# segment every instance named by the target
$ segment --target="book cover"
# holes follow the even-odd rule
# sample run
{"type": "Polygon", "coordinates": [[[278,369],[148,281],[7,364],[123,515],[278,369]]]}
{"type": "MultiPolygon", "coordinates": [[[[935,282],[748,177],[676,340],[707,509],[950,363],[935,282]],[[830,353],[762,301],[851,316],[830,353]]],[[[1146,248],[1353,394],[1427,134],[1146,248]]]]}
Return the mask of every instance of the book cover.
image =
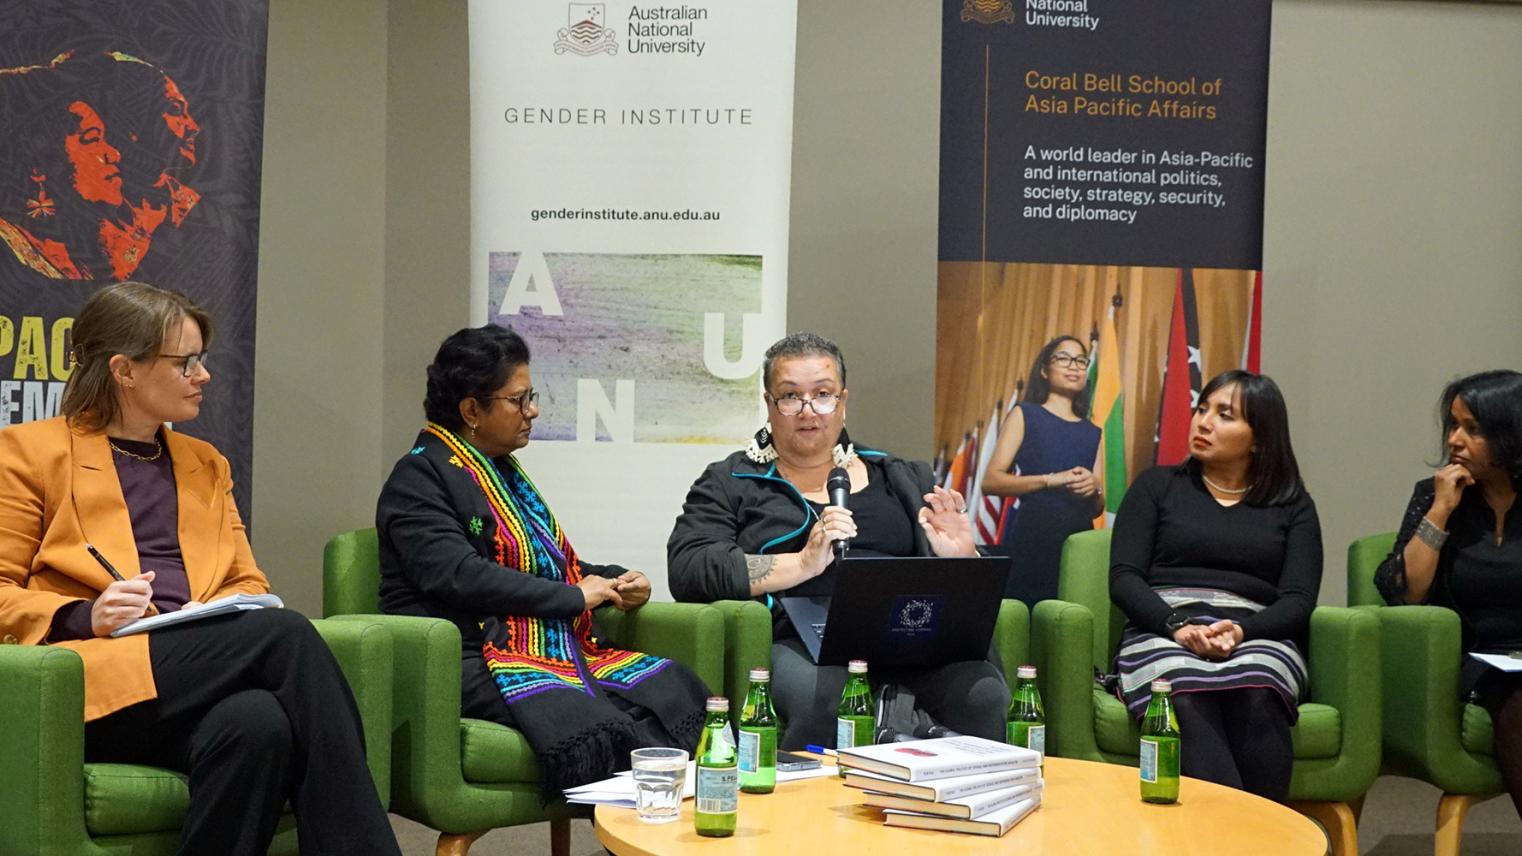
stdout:
{"type": "Polygon", "coordinates": [[[908,782],[919,782],[972,774],[1040,766],[1041,754],[1033,750],[978,737],[964,736],[952,737],[845,748],[838,751],[837,761],[841,766],[884,774],[908,782]]]}
{"type": "Polygon", "coordinates": [[[979,819],[1023,800],[1040,799],[1044,786],[1043,780],[1038,779],[1029,783],[944,802],[938,802],[869,791],[864,794],[864,804],[875,807],[962,819],[979,819]]]}
{"type": "Polygon", "coordinates": [[[1040,798],[1022,800],[981,818],[975,819],[960,819],[893,810],[885,810],[884,825],[932,830],[952,831],[989,836],[1002,836],[1040,805],[1040,798]]]}
{"type": "Polygon", "coordinates": [[[996,790],[1004,789],[1039,780],[1041,775],[1038,767],[1027,767],[1011,770],[952,777],[921,783],[908,783],[892,777],[860,770],[848,770],[844,781],[847,786],[873,791],[925,800],[943,802],[996,790]]]}

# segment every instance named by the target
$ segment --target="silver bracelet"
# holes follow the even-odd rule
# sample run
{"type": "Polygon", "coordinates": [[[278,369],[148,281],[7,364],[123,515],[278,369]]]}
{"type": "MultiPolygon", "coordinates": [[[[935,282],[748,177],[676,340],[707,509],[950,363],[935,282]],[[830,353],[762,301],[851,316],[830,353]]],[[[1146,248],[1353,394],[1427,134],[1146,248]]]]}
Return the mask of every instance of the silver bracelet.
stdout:
{"type": "Polygon", "coordinates": [[[1424,516],[1418,526],[1415,534],[1422,542],[1435,551],[1440,551],[1450,534],[1446,531],[1441,529],[1430,520],[1424,516]]]}

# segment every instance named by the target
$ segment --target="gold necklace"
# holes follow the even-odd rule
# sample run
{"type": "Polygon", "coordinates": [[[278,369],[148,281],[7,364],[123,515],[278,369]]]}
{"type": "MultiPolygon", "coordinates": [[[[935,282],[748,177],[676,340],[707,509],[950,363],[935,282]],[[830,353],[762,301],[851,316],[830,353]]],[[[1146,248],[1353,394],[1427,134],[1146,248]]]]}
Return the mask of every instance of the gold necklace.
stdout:
{"type": "Polygon", "coordinates": [[[156,461],[163,455],[163,446],[161,441],[155,438],[156,451],[150,456],[145,456],[137,454],[121,447],[108,438],[108,445],[115,451],[125,456],[144,462],[151,463],[156,461]]]}

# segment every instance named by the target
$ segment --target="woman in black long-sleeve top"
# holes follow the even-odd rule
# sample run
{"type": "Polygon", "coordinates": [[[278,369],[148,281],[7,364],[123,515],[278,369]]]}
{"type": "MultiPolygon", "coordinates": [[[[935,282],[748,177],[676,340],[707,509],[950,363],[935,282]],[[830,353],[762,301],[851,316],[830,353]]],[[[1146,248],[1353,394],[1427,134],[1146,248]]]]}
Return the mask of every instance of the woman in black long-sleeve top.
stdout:
{"type": "Polygon", "coordinates": [[[1157,467],[1138,477],[1118,511],[1112,541],[1111,597],[1129,619],[1117,655],[1121,697],[1135,717],[1144,711],[1152,679],[1171,679],[1182,734],[1182,772],[1282,801],[1287,798],[1293,759],[1290,731],[1308,677],[1301,649],[1320,585],[1323,555],[1318,516],[1300,479],[1291,444],[1284,400],[1271,378],[1233,370],[1215,377],[1203,390],[1191,424],[1191,457],[1177,467],[1157,467]]]}
{"type": "Polygon", "coordinates": [[[1417,482],[1392,551],[1376,572],[1376,586],[1391,605],[1428,603],[1456,610],[1461,621],[1464,658],[1459,670],[1462,696],[1488,709],[1494,721],[1496,760],[1518,812],[1522,816],[1522,675],[1502,672],[1466,655],[1470,652],[1505,653],[1522,649],[1522,513],[1518,513],[1515,500],[1522,477],[1522,375],[1514,371],[1492,371],[1461,378],[1446,387],[1440,405],[1447,463],[1430,478],[1417,482]]]}

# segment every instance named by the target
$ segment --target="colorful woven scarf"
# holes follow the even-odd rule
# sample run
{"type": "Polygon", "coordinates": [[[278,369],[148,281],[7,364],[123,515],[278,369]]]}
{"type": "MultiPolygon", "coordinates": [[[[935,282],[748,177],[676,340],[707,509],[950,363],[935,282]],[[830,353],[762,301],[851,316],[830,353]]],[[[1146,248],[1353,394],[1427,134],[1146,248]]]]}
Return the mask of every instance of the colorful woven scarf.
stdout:
{"type": "MultiPolygon", "coordinates": [[[[701,728],[702,683],[668,659],[604,646],[593,636],[591,611],[583,611],[574,619],[513,615],[499,615],[500,629],[485,640],[482,651],[489,672],[537,754],[555,791],[604,777],[625,765],[634,737],[626,718],[603,695],[610,692],[654,711],[673,737],[683,738],[701,728]],[[648,687],[641,686],[655,677],[670,678],[648,687]]],[[[442,442],[449,453],[448,462],[464,471],[484,494],[495,527],[490,539],[491,558],[507,573],[525,573],[573,586],[582,580],[581,564],[562,527],[516,459],[510,455],[497,464],[445,427],[430,422],[424,430],[442,442]]]]}

